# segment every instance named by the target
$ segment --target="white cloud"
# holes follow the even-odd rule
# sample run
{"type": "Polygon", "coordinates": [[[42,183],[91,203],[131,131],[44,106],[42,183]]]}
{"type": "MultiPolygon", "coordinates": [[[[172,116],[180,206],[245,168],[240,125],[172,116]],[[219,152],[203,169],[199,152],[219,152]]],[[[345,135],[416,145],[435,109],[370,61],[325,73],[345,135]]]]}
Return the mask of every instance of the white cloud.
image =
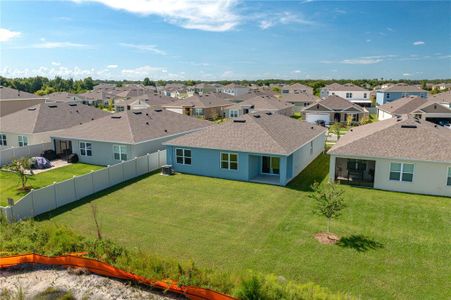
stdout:
{"type": "Polygon", "coordinates": [[[168,54],[164,51],[160,49],[155,45],[151,45],[135,44],[124,43],[120,43],[121,46],[124,47],[135,49],[143,51],[147,51],[155,53],[161,55],[165,55],[168,54]]]}
{"type": "Polygon", "coordinates": [[[294,70],[293,73],[294,73],[298,74],[302,72],[299,70],[294,70]]]}
{"type": "Polygon", "coordinates": [[[21,32],[13,31],[10,30],[5,28],[0,28],[0,42],[6,42],[21,35],[21,32]]]}
{"type": "Polygon", "coordinates": [[[3,76],[12,78],[19,77],[43,76],[47,77],[52,78],[56,76],[60,76],[64,78],[73,78],[77,79],[84,78],[89,76],[96,77],[99,73],[94,69],[83,69],[79,67],[67,67],[61,66],[47,67],[42,66],[35,68],[28,68],[22,69],[10,68],[6,67],[0,70],[0,74],[3,76]]]}
{"type": "Polygon", "coordinates": [[[413,42],[413,45],[418,46],[419,45],[423,45],[426,43],[423,41],[417,41],[413,42]]]}
{"type": "Polygon", "coordinates": [[[43,42],[31,45],[31,48],[47,49],[66,48],[85,48],[89,47],[89,45],[77,43],[69,42],[55,42],[43,41],[43,42]]]}
{"type": "Polygon", "coordinates": [[[110,65],[109,66],[108,64],[107,69],[114,69],[118,68],[118,65],[114,64],[110,65]]]}
{"type": "Polygon", "coordinates": [[[373,40],[370,39],[366,39],[366,42],[369,43],[373,40]]]}
{"type": "Polygon", "coordinates": [[[377,58],[360,58],[358,59],[346,59],[341,62],[344,64],[363,65],[376,64],[383,61],[383,59],[377,58]]]}
{"type": "Polygon", "coordinates": [[[403,73],[402,75],[406,77],[413,75],[410,73],[403,73]]]}
{"type": "Polygon", "coordinates": [[[59,66],[62,64],[58,62],[51,62],[51,65],[54,66],[59,66]]]}
{"type": "Polygon", "coordinates": [[[168,22],[180,26],[187,29],[195,29],[207,31],[227,31],[232,29],[239,24],[240,17],[233,11],[238,1],[236,0],[220,0],[214,1],[192,0],[188,1],[182,0],[167,0],[163,1],[157,0],[136,0],[132,1],[112,0],[72,0],[78,3],[93,2],[100,3],[114,9],[120,10],[124,10],[131,13],[142,15],[155,15],[163,17],[168,22]]]}
{"type": "Polygon", "coordinates": [[[149,65],[139,67],[130,69],[123,69],[122,68],[121,73],[125,78],[130,79],[138,80],[146,77],[162,79],[168,79],[169,75],[173,75],[172,73],[168,74],[167,68],[149,66],[149,65]]]}
{"type": "Polygon", "coordinates": [[[301,15],[292,13],[287,11],[279,13],[262,15],[256,17],[263,19],[259,21],[259,27],[264,30],[280,24],[284,25],[291,24],[313,25],[317,24],[316,23],[305,18],[301,15]]]}

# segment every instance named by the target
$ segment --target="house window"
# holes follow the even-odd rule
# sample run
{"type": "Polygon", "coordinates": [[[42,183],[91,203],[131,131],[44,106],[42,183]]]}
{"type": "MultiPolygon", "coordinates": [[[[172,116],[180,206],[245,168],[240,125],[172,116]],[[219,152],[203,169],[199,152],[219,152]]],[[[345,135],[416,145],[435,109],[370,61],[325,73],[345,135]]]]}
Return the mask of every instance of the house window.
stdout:
{"type": "Polygon", "coordinates": [[[238,110],[230,110],[229,112],[230,118],[238,117],[238,110]]]}
{"type": "Polygon", "coordinates": [[[18,141],[19,147],[23,147],[28,145],[28,137],[26,136],[18,136],[18,141]]]}
{"type": "Polygon", "coordinates": [[[387,93],[386,96],[387,99],[390,99],[390,93],[387,93]]]}
{"type": "Polygon", "coordinates": [[[364,97],[366,100],[367,96],[367,93],[364,93],[363,95],[363,99],[364,97]]]}
{"type": "Polygon", "coordinates": [[[451,186],[451,167],[449,167],[448,170],[447,185],[447,186],[451,186]]]}
{"type": "Polygon", "coordinates": [[[7,142],[6,135],[4,134],[0,134],[0,146],[7,146],[7,142]]]}
{"type": "Polygon", "coordinates": [[[401,163],[391,163],[390,166],[390,180],[396,181],[413,182],[414,164],[402,163],[401,163]]]}
{"type": "Polygon", "coordinates": [[[192,159],[191,150],[187,149],[177,148],[176,151],[176,161],[178,164],[191,165],[192,159]]]}
{"type": "Polygon", "coordinates": [[[92,156],[92,144],[87,142],[80,142],[80,155],[85,156],[92,156]]]}
{"type": "Polygon", "coordinates": [[[221,168],[223,169],[234,170],[238,170],[238,154],[232,153],[221,153],[221,168]]]}
{"type": "Polygon", "coordinates": [[[127,160],[127,149],[125,145],[113,145],[113,155],[115,160],[119,160],[123,161],[127,160]]]}
{"type": "Polygon", "coordinates": [[[352,93],[346,93],[346,98],[352,98],[352,93]]]}
{"type": "Polygon", "coordinates": [[[204,114],[204,112],[202,108],[195,108],[194,111],[194,116],[203,116],[204,114]]]}

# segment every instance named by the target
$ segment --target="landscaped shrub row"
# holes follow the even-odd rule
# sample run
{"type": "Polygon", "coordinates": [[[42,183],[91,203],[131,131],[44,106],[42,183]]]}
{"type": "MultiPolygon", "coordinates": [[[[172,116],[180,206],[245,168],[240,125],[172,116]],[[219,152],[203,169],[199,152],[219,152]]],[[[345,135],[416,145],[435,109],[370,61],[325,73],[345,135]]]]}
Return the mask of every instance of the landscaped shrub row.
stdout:
{"type": "Polygon", "coordinates": [[[238,297],[240,299],[350,299],[354,297],[340,293],[332,293],[326,289],[312,283],[302,284],[287,280],[280,276],[259,274],[250,271],[242,274],[235,274],[214,270],[197,268],[193,262],[187,263],[181,263],[139,251],[132,251],[119,246],[108,240],[99,240],[89,239],[76,234],[68,228],[51,223],[39,223],[31,220],[8,224],[2,217],[0,235],[0,256],[34,252],[45,255],[60,255],[72,252],[87,251],[89,257],[104,261],[124,270],[149,278],[160,280],[170,278],[178,281],[180,285],[190,285],[208,288],[238,297]]]}

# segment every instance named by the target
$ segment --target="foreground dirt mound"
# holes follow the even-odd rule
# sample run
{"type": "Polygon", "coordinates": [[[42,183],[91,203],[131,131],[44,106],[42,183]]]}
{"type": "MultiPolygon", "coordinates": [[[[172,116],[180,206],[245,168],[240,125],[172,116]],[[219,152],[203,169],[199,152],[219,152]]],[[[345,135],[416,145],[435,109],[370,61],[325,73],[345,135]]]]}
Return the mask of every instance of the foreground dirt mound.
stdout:
{"type": "Polygon", "coordinates": [[[84,299],[145,299],[156,300],[179,299],[186,299],[179,296],[164,294],[161,291],[137,285],[132,285],[127,282],[112,279],[96,275],[77,269],[68,270],[60,268],[56,268],[36,267],[32,268],[30,266],[5,270],[0,270],[0,299],[8,300],[11,299],[37,299],[41,300],[52,299],[84,299]]]}

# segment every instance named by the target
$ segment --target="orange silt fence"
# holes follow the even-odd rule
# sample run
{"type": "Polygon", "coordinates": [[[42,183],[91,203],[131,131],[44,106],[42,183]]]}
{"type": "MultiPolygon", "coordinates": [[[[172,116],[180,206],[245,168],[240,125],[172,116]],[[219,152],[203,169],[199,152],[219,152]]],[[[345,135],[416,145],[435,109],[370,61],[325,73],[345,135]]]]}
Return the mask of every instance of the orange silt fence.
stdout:
{"type": "Polygon", "coordinates": [[[146,285],[156,288],[169,291],[173,293],[181,294],[192,300],[203,300],[207,299],[218,300],[236,300],[236,298],[211,290],[192,286],[178,286],[175,281],[170,280],[166,281],[161,281],[149,279],[117,268],[106,263],[93,259],[81,257],[84,253],[72,253],[69,255],[51,257],[37,254],[28,254],[4,257],[0,257],[0,269],[12,267],[24,264],[30,264],[55,265],[67,267],[85,268],[94,274],[120,279],[127,280],[146,285]]]}

